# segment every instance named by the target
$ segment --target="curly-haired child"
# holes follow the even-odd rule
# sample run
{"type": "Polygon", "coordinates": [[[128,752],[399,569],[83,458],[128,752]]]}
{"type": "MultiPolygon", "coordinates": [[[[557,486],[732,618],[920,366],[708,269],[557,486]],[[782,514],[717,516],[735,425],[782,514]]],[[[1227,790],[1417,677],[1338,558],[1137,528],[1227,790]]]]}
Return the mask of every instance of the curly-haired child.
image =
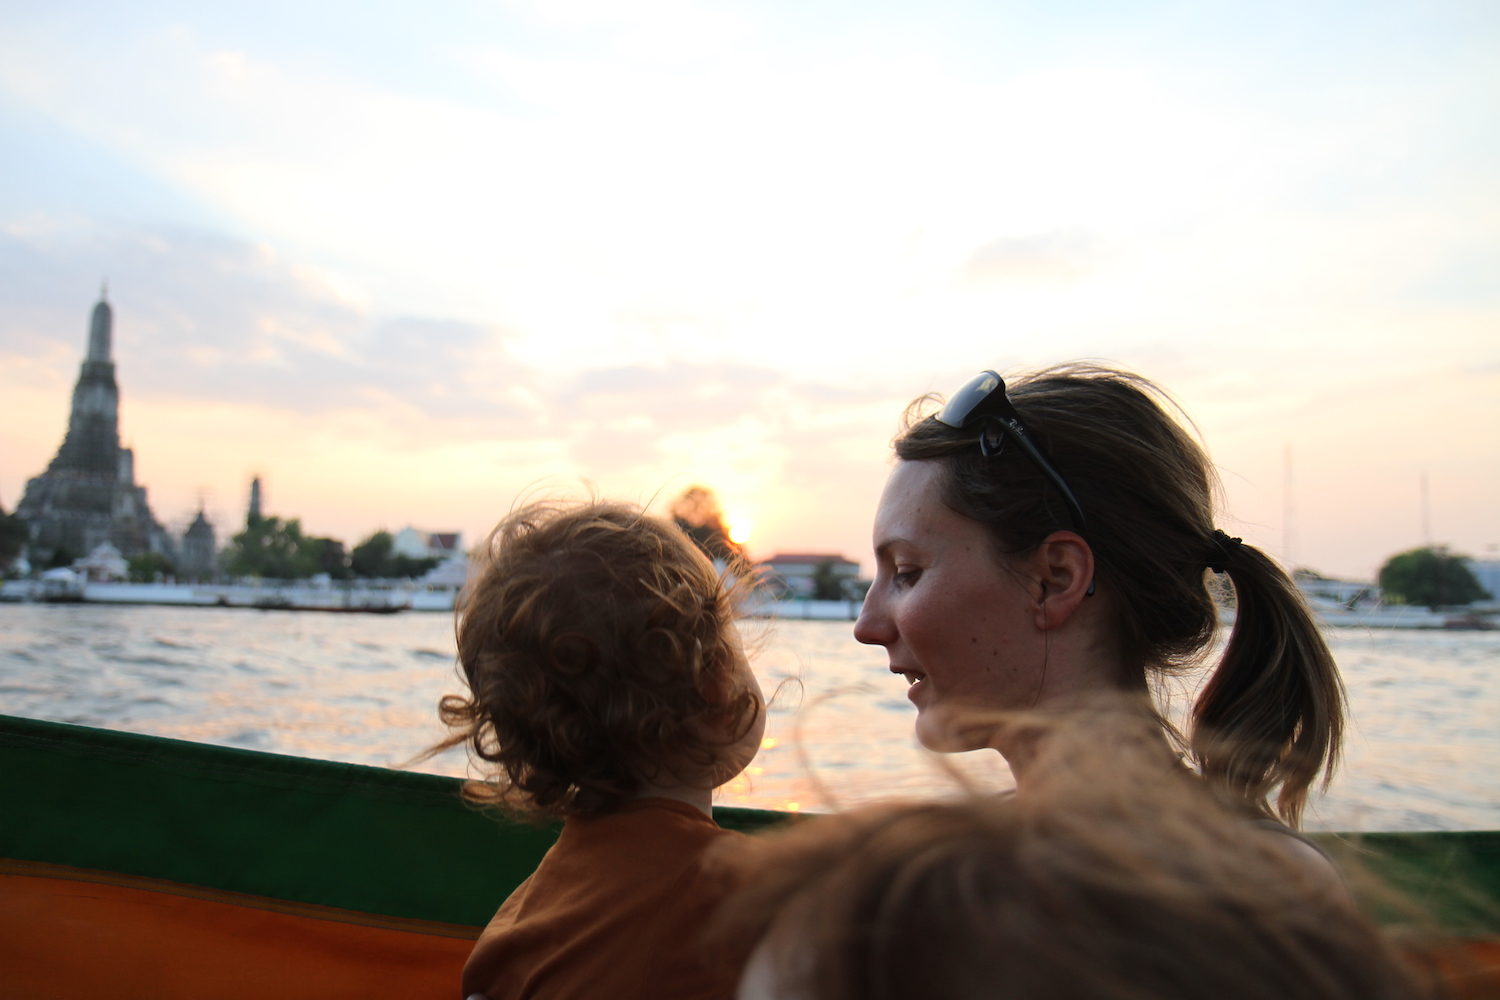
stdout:
{"type": "Polygon", "coordinates": [[[470,695],[444,697],[440,717],[489,774],[465,786],[468,797],[531,816],[563,819],[561,834],[531,877],[505,901],[483,932],[463,969],[463,996],[481,992],[490,998],[719,998],[732,995],[738,970],[707,958],[698,935],[733,882],[706,854],[737,834],[718,828],[711,816],[711,792],[744,770],[759,746],[765,723],[764,699],[742,651],[729,588],[703,553],[676,527],[627,504],[596,501],[579,504],[539,503],[514,512],[496,528],[458,611],[458,651],[470,695]]]}

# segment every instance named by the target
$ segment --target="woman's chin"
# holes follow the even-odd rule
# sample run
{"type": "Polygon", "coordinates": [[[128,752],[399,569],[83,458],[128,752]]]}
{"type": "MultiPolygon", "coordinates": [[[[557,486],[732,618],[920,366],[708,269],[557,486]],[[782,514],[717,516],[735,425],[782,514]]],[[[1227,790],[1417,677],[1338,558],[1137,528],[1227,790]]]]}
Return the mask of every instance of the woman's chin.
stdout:
{"type": "Polygon", "coordinates": [[[979,719],[973,710],[958,712],[941,706],[919,711],[915,727],[916,737],[923,747],[937,753],[960,753],[992,747],[993,721],[979,719]]]}

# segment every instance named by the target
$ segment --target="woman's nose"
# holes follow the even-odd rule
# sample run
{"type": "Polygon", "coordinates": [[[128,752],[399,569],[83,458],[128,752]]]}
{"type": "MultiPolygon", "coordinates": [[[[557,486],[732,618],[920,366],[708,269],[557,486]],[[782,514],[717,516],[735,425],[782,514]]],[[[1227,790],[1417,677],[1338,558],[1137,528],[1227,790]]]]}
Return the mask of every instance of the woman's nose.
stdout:
{"type": "Polygon", "coordinates": [[[857,641],[866,644],[887,645],[892,633],[888,617],[883,610],[883,602],[873,587],[866,597],[854,626],[853,634],[857,641]]]}

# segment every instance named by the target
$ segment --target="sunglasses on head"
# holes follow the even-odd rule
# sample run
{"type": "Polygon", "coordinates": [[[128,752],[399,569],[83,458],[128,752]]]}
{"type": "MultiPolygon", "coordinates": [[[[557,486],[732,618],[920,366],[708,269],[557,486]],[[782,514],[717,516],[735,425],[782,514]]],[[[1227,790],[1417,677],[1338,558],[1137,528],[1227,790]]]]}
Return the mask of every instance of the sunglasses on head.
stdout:
{"type": "Polygon", "coordinates": [[[953,395],[937,416],[938,421],[949,427],[961,430],[976,424],[980,425],[980,447],[986,457],[1000,455],[1007,439],[1013,439],[1054,487],[1067,505],[1075,531],[1084,534],[1085,520],[1081,506],[1070,488],[1034,442],[1024,423],[1007,396],[1003,379],[995,371],[984,371],[971,380],[953,395]]]}

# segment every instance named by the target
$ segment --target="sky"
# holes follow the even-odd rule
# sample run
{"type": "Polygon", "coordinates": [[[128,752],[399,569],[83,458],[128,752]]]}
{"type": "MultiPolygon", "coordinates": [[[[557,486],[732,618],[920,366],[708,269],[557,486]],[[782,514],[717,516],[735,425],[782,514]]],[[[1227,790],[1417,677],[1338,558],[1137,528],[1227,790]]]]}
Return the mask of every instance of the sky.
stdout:
{"type": "Polygon", "coordinates": [[[903,408],[922,393],[951,391],[983,367],[1013,373],[1073,358],[1106,361],[1150,376],[1189,414],[1223,481],[1220,526],[1291,565],[1369,579],[1388,555],[1429,542],[1500,559],[1500,7],[1491,2],[963,2],[432,2],[77,2],[5,4],[0,20],[0,506],[11,510],[60,445],[94,302],[108,281],[124,436],[159,521],[180,531],[202,504],[223,538],[242,526],[250,478],[262,477],[266,510],[353,545],[378,529],[458,530],[474,543],[520,498],[604,494],[662,508],[689,484],[713,488],[752,554],[837,552],[871,567],[869,529],[903,408]]]}

